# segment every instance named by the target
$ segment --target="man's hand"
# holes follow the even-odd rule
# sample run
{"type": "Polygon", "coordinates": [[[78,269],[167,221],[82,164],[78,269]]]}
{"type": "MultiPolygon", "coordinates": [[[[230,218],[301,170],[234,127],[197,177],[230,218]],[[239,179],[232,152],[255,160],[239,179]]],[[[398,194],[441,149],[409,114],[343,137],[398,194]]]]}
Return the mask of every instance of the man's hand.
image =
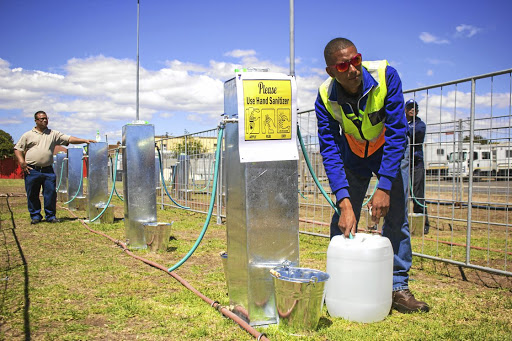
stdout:
{"type": "Polygon", "coordinates": [[[77,144],[88,143],[86,144],[92,143],[96,143],[96,141],[91,139],[84,139],[72,136],[71,136],[69,140],[69,143],[73,144],[77,144]]]}
{"type": "Polygon", "coordinates": [[[355,236],[357,223],[355,215],[351,204],[349,198],[344,198],[339,202],[340,216],[338,223],[338,227],[343,234],[344,234],[346,238],[349,238],[350,233],[355,236]]]}
{"type": "Polygon", "coordinates": [[[30,170],[34,169],[30,167],[26,162],[22,162],[21,164],[20,162],[20,166],[24,173],[25,172],[26,174],[30,174],[30,170]]]}
{"type": "Polygon", "coordinates": [[[387,214],[389,210],[390,202],[390,196],[388,190],[377,189],[371,201],[368,205],[368,208],[371,209],[372,219],[372,223],[379,223],[380,218],[384,218],[387,214]]]}
{"type": "Polygon", "coordinates": [[[32,168],[26,164],[24,152],[21,151],[17,149],[14,149],[14,153],[21,168],[23,172],[27,173],[25,174],[30,174],[30,170],[32,170],[32,168]]]}

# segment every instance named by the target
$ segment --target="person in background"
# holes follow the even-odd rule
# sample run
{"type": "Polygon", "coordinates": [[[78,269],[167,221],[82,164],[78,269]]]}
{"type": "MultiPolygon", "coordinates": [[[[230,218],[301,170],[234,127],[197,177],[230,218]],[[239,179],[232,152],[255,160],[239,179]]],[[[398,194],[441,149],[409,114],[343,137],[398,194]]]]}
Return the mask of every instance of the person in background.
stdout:
{"type": "Polygon", "coordinates": [[[39,111],[34,114],[36,126],[31,130],[23,134],[17,143],[14,148],[15,155],[24,173],[26,191],[28,208],[31,218],[31,224],[38,224],[42,221],[41,204],[39,197],[40,191],[42,186],[43,191],[45,218],[47,222],[54,223],[60,222],[56,215],[56,176],[52,168],[53,158],[53,153],[56,145],[80,144],[85,143],[94,143],[94,140],[84,139],[66,135],[54,130],[48,129],[48,115],[43,111],[39,111]]]}
{"type": "Polygon", "coordinates": [[[376,174],[379,180],[378,187],[369,204],[372,210],[372,220],[377,223],[380,218],[385,218],[381,233],[390,240],[394,251],[392,307],[404,314],[419,311],[428,312],[430,307],[425,303],[416,299],[408,288],[409,272],[412,262],[412,249],[407,216],[408,190],[408,163],[400,163],[408,153],[407,122],[404,113],[404,102],[401,81],[396,70],[385,61],[362,62],[362,56],[353,43],[345,38],[335,38],[326,45],[324,52],[327,73],[330,77],[320,86],[315,105],[317,118],[319,142],[324,166],[332,191],[336,197],[336,205],[339,209],[340,215],[335,212],[332,218],[330,229],[331,238],[342,233],[348,238],[350,234],[356,233],[362,205],[372,174],[376,174]]]}
{"type": "Polygon", "coordinates": [[[429,223],[425,201],[425,176],[423,152],[423,145],[426,132],[426,124],[418,117],[419,107],[416,101],[409,99],[405,105],[405,110],[406,116],[409,126],[409,130],[408,134],[410,139],[410,175],[412,188],[411,192],[413,196],[413,213],[424,213],[424,234],[429,234],[429,223]]]}

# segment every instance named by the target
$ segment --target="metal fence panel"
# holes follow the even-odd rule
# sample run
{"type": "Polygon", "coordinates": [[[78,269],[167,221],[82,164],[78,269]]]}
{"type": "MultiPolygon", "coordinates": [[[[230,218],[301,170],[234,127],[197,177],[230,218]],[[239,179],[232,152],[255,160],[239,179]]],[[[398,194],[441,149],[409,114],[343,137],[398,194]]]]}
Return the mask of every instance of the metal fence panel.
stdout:
{"type": "MultiPolygon", "coordinates": [[[[413,252],[418,256],[505,275],[512,275],[511,257],[512,253],[512,208],[510,203],[512,192],[512,69],[421,88],[404,91],[405,100],[412,99],[419,103],[421,119],[427,123],[427,131],[424,143],[425,183],[425,197],[431,232],[424,234],[422,228],[420,233],[412,236],[413,252]]],[[[190,206],[191,210],[206,213],[211,192],[214,157],[217,129],[176,137],[162,137],[157,143],[163,151],[164,175],[170,191],[180,204],[190,206]],[[180,178],[179,173],[187,175],[180,178]]],[[[302,154],[300,155],[298,172],[299,220],[301,232],[328,236],[332,210],[313,181],[302,154]]],[[[334,200],[323,166],[318,142],[315,110],[308,110],[298,114],[298,122],[307,152],[313,168],[323,188],[334,200]]],[[[359,223],[359,231],[368,231],[371,224],[367,210],[364,206],[359,223]]],[[[217,217],[225,217],[223,200],[217,200],[217,217]]],[[[377,180],[374,176],[367,192],[367,199],[373,193],[377,180]]],[[[174,205],[162,191],[160,205],[174,205]]],[[[220,184],[218,198],[225,198],[225,189],[220,184]]],[[[410,221],[412,221],[412,203],[414,199],[411,195],[410,221]]]]}
{"type": "MultiPolygon", "coordinates": [[[[193,211],[204,213],[208,211],[212,188],[215,164],[215,151],[217,147],[217,128],[205,131],[176,137],[156,136],[156,144],[160,151],[163,175],[165,183],[158,192],[161,207],[167,206],[186,207],[193,211]]],[[[226,216],[223,210],[224,204],[217,201],[216,205],[221,211],[213,210],[217,216],[226,216]]],[[[222,181],[219,181],[218,188],[222,191],[222,181]]]]}

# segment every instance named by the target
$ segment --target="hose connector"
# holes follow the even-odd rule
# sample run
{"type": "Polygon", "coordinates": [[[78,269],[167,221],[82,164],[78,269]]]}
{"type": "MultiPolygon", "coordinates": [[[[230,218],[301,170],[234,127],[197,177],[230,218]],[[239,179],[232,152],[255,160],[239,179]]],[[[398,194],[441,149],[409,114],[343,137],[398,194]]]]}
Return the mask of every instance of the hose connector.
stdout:
{"type": "Polygon", "coordinates": [[[238,117],[231,117],[231,118],[226,114],[224,114],[222,115],[223,119],[220,125],[221,125],[223,129],[227,123],[237,123],[239,121],[238,117]]]}

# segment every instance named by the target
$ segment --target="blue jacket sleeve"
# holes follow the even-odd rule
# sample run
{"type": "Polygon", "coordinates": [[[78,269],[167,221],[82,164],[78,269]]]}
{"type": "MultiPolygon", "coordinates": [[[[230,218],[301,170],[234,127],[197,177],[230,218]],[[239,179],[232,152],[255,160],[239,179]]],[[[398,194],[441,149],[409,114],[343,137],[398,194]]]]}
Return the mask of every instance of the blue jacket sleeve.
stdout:
{"type": "Polygon", "coordinates": [[[423,161],[423,150],[422,145],[423,145],[426,132],[426,125],[422,120],[418,120],[414,126],[409,128],[409,135],[412,137],[410,142],[413,147],[415,159],[423,161]]]}
{"type": "Polygon", "coordinates": [[[341,142],[340,125],[330,114],[327,110],[319,94],[315,103],[315,109],[317,118],[318,132],[320,150],[323,160],[324,167],[328,178],[331,189],[336,197],[336,202],[346,197],[349,197],[348,188],[349,185],[345,174],[344,165],[339,148],[340,148],[341,142]]]}
{"type": "Polygon", "coordinates": [[[386,113],[385,130],[385,139],[382,160],[378,173],[380,176],[378,188],[386,190],[391,190],[391,185],[399,170],[400,162],[403,157],[406,148],[408,127],[404,109],[404,100],[402,90],[402,83],[396,70],[389,65],[386,70],[387,95],[384,102],[386,113]]]}

